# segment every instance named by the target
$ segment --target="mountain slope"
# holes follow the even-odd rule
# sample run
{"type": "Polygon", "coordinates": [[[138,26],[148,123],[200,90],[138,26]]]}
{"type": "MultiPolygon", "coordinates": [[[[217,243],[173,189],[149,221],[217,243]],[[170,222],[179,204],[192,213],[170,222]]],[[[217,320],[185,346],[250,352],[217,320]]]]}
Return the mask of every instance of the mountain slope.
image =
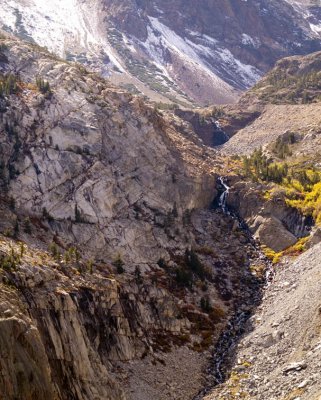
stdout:
{"type": "MultiPolygon", "coordinates": [[[[252,121],[233,135],[229,141],[225,143],[221,149],[228,153],[250,153],[257,148],[268,145],[289,130],[296,133],[303,139],[306,134],[318,132],[320,124],[321,106],[321,53],[317,52],[303,57],[291,57],[280,60],[274,68],[248,92],[242,97],[235,109],[231,108],[227,113],[227,119],[223,117],[220,121],[224,128],[228,129],[229,119],[233,119],[233,114],[251,113],[255,115],[252,121]]],[[[318,137],[317,135],[315,142],[316,147],[318,137]]],[[[317,146],[315,152],[319,151],[317,146]]]]}
{"type": "Polygon", "coordinates": [[[239,398],[261,400],[271,399],[280,400],[319,400],[321,394],[320,371],[320,358],[321,354],[320,335],[320,271],[321,245],[319,244],[291,264],[278,266],[274,283],[266,291],[262,304],[251,320],[250,333],[246,335],[239,345],[236,357],[238,361],[233,370],[231,377],[223,386],[218,388],[203,400],[231,400],[239,398]]]}
{"type": "Polygon", "coordinates": [[[274,264],[268,275],[268,282],[261,304],[249,320],[241,337],[235,339],[234,346],[228,349],[225,366],[226,380],[219,380],[219,385],[203,400],[234,400],[239,398],[261,400],[319,400],[321,395],[320,378],[320,264],[321,244],[320,225],[321,135],[320,68],[321,52],[302,57],[291,57],[280,61],[274,69],[240,100],[239,109],[226,107],[221,110],[222,122],[235,119],[244,112],[246,116],[255,110],[258,114],[250,124],[237,132],[222,148],[234,156],[228,159],[225,181],[230,187],[226,205],[247,223],[248,228],[259,241],[267,246],[264,250],[274,264]],[[294,236],[303,235],[299,242],[294,236]]]}
{"type": "MultiPolygon", "coordinates": [[[[243,173],[239,157],[223,158],[219,150],[206,147],[196,133],[199,129],[205,140],[213,129],[220,140],[224,134],[221,127],[237,119],[233,113],[236,108],[244,126],[262,121],[273,125],[273,119],[265,120],[265,111],[272,105],[285,122],[289,120],[282,107],[301,107],[306,119],[298,129],[305,130],[291,149],[315,151],[319,138],[319,101],[308,81],[310,104],[302,104],[303,92],[299,91],[288,105],[288,93],[296,88],[295,79],[287,90],[272,86],[272,101],[277,94],[277,104],[270,104],[263,94],[271,88],[267,77],[236,106],[193,112],[163,112],[77,64],[60,59],[34,44],[28,44],[8,35],[0,35],[0,41],[0,323],[0,392],[7,400],[43,398],[65,400],[187,400],[212,383],[211,355],[219,356],[219,375],[226,355],[225,346],[232,349],[236,338],[243,330],[243,324],[260,301],[265,268],[269,263],[251,233],[276,250],[302,251],[302,243],[292,250],[287,248],[310,230],[315,213],[299,207],[297,203],[319,177],[317,161],[308,175],[298,174],[306,187],[299,186],[291,203],[287,203],[280,191],[270,192],[271,184],[262,177],[243,173]],[[233,214],[225,213],[225,206],[232,207],[245,221],[239,221],[233,214]],[[222,206],[227,190],[227,183],[231,186],[227,202],[222,206]],[[224,174],[227,180],[223,185],[218,177],[224,174]]],[[[295,276],[291,277],[288,302],[284,327],[289,328],[287,317],[297,311],[297,299],[307,306],[312,305],[313,314],[305,307],[293,326],[314,318],[318,291],[316,276],[319,251],[301,258],[304,267],[311,256],[311,275],[305,273],[294,298],[295,276]],[[313,301],[309,304],[304,292],[304,282],[313,290],[313,301]]],[[[318,61],[320,52],[304,58],[294,58],[280,62],[277,68],[293,78],[318,61]]],[[[260,384],[273,396],[286,396],[291,383],[297,385],[296,378],[287,380],[280,392],[258,379],[260,398],[265,400],[260,384]]],[[[252,368],[279,380],[282,368],[266,368],[260,362],[252,368]]],[[[292,358],[292,341],[275,353],[284,364],[292,358]]],[[[254,128],[251,141],[244,144],[244,153],[251,149],[257,132],[254,128]]],[[[271,333],[272,337],[263,337],[265,345],[283,336],[271,333]]],[[[319,326],[317,322],[307,333],[316,334],[319,326]]],[[[264,135],[263,144],[270,142],[270,135],[264,135]]],[[[249,368],[249,362],[246,358],[241,368],[249,368]]],[[[305,368],[304,362],[295,368],[305,368]]],[[[278,296],[276,307],[282,302],[278,296]]]]}
{"type": "Polygon", "coordinates": [[[0,6],[0,21],[5,29],[35,42],[68,59],[84,62],[107,75],[114,74],[114,79],[132,90],[140,90],[159,100],[203,103],[229,103],[235,101],[239,92],[254,84],[280,57],[293,54],[304,54],[320,49],[319,14],[317,5],[310,8],[294,3],[294,7],[284,0],[267,2],[256,0],[237,2],[231,0],[209,1],[201,0],[195,8],[195,2],[167,1],[162,0],[146,1],[124,0],[117,2],[106,0],[92,0],[86,3],[76,0],[45,2],[41,0],[19,0],[12,1],[4,0],[0,6]]]}

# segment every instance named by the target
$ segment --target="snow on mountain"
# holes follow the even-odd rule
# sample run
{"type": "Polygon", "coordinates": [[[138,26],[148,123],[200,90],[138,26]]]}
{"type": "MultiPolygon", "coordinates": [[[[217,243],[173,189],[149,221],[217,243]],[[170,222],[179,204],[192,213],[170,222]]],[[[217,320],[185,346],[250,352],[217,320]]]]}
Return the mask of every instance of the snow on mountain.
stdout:
{"type": "Polygon", "coordinates": [[[261,0],[249,0],[236,3],[230,0],[218,0],[212,3],[201,0],[196,5],[194,0],[186,0],[183,6],[181,0],[26,0],[2,0],[0,4],[0,26],[7,31],[46,47],[56,54],[69,60],[85,63],[92,69],[123,83],[129,89],[138,89],[152,98],[154,93],[163,101],[194,102],[198,104],[234,102],[241,91],[253,85],[280,57],[298,53],[303,54],[320,49],[321,18],[316,7],[311,8],[302,0],[272,0],[268,2],[261,0]]]}
{"type": "Polygon", "coordinates": [[[33,41],[41,46],[46,47],[60,57],[75,58],[85,54],[88,59],[92,58],[97,59],[102,58],[104,54],[108,56],[111,62],[119,69],[123,71],[123,67],[117,58],[108,42],[99,31],[98,2],[91,2],[90,8],[78,0],[2,0],[0,6],[0,21],[2,28],[12,33],[17,34],[25,39],[33,41]]]}

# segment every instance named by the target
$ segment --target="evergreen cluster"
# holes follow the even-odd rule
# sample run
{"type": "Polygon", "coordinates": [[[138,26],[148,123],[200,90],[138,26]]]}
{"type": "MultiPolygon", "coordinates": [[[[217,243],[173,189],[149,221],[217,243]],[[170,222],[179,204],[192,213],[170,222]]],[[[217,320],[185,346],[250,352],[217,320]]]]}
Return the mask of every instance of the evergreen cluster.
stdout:
{"type": "Polygon", "coordinates": [[[213,308],[212,308],[210,300],[208,296],[204,296],[206,297],[202,297],[200,301],[200,306],[202,311],[207,313],[211,312],[213,308]]]}
{"type": "Polygon", "coordinates": [[[287,157],[292,155],[291,148],[290,150],[290,145],[295,143],[295,134],[291,132],[292,133],[286,134],[288,135],[278,137],[272,148],[272,152],[279,158],[283,159],[287,157]]]}
{"type": "Polygon", "coordinates": [[[16,269],[20,263],[24,252],[24,247],[21,243],[20,254],[16,253],[12,247],[11,246],[10,253],[5,255],[1,254],[0,257],[0,268],[7,271],[11,271],[16,269]]]}
{"type": "Polygon", "coordinates": [[[277,69],[270,73],[267,79],[256,85],[257,89],[264,87],[264,91],[260,96],[261,100],[266,100],[275,103],[285,103],[298,104],[296,103],[308,104],[321,99],[321,74],[319,70],[314,70],[304,73],[291,74],[285,69],[277,69]]]}
{"type": "Polygon", "coordinates": [[[6,74],[8,75],[0,76],[0,97],[12,95],[10,94],[16,94],[18,91],[17,79],[15,75],[11,74],[6,74]]]}
{"type": "Polygon", "coordinates": [[[43,78],[39,77],[37,77],[36,82],[36,84],[39,90],[42,94],[50,94],[51,92],[51,90],[49,82],[44,80],[43,78]]]}
{"type": "Polygon", "coordinates": [[[117,273],[120,274],[124,273],[125,271],[124,267],[124,263],[120,254],[118,254],[114,261],[112,263],[115,268],[116,266],[117,273]]]}
{"type": "Polygon", "coordinates": [[[203,281],[207,278],[209,279],[211,278],[203,263],[200,260],[196,252],[192,249],[193,250],[186,249],[185,253],[184,258],[181,263],[181,266],[175,270],[175,280],[179,286],[187,287],[191,288],[194,282],[197,278],[203,281]]]}
{"type": "MultiPolygon", "coordinates": [[[[252,155],[243,157],[243,170],[245,175],[255,181],[273,182],[279,184],[285,183],[290,184],[295,181],[300,184],[303,189],[311,187],[320,181],[320,174],[316,170],[304,169],[306,168],[291,167],[286,163],[276,163],[267,158],[261,148],[254,151],[252,155]]],[[[279,143],[278,148],[283,148],[279,143]]]]}
{"type": "Polygon", "coordinates": [[[243,169],[246,176],[256,181],[259,180],[270,182],[281,183],[283,179],[288,175],[288,165],[285,163],[282,164],[272,163],[263,152],[261,148],[254,151],[252,155],[248,157],[247,156],[243,157],[243,169]]]}

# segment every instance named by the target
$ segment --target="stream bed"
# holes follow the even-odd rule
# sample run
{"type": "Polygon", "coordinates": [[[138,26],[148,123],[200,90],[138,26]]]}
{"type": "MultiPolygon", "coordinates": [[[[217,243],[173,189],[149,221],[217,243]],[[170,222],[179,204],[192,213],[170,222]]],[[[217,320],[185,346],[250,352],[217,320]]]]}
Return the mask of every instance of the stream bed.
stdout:
{"type": "Polygon", "coordinates": [[[216,386],[224,382],[227,378],[234,359],[236,355],[236,347],[243,335],[251,328],[247,323],[260,303],[264,289],[273,282],[274,273],[272,264],[263,253],[258,242],[253,237],[245,222],[236,214],[228,208],[227,201],[230,188],[227,181],[224,177],[219,177],[217,185],[219,190],[219,193],[215,202],[218,212],[222,212],[228,218],[232,218],[238,222],[239,227],[246,235],[254,251],[254,257],[251,261],[255,260],[265,265],[265,275],[263,279],[259,280],[254,278],[252,282],[249,286],[252,293],[251,303],[247,302],[240,304],[231,317],[228,322],[226,328],[219,338],[214,349],[211,361],[206,372],[207,376],[207,386],[192,400],[200,400],[216,386]]]}

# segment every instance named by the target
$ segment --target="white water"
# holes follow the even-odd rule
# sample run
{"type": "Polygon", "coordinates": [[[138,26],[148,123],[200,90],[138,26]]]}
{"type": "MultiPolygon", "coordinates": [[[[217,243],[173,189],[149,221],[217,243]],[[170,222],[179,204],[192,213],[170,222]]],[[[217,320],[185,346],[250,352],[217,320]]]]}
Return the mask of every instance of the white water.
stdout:
{"type": "Polygon", "coordinates": [[[219,181],[225,190],[224,191],[221,195],[219,199],[219,206],[225,214],[229,214],[226,203],[230,188],[224,181],[224,179],[223,177],[219,177],[219,181]]]}
{"type": "MultiPolygon", "coordinates": [[[[229,211],[227,205],[227,199],[229,194],[230,188],[224,181],[223,176],[218,179],[224,190],[219,199],[218,205],[222,209],[223,213],[227,215],[232,215],[236,219],[237,219],[239,223],[239,227],[244,230],[245,229],[250,236],[252,235],[244,223],[240,218],[229,211]]],[[[269,286],[273,281],[275,274],[274,270],[273,265],[266,257],[258,244],[255,245],[255,246],[258,253],[259,257],[267,266],[265,276],[265,287],[269,286]]]]}

